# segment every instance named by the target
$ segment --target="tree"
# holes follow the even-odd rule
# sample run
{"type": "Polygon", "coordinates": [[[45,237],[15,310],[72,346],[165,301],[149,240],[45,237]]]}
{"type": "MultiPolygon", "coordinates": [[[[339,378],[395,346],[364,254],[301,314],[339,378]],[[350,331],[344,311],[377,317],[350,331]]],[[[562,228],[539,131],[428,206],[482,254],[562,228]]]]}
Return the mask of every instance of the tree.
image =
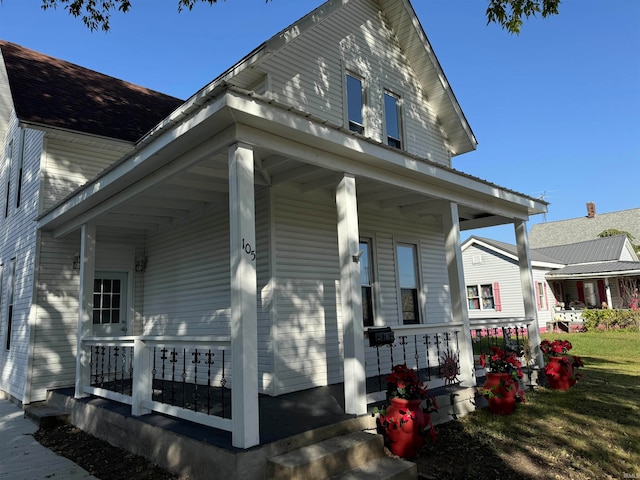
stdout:
{"type": "Polygon", "coordinates": [[[598,234],[597,237],[601,238],[614,236],[619,235],[626,235],[633,247],[636,253],[640,255],[640,246],[633,243],[635,238],[632,234],[626,231],[622,231],[617,229],[606,229],[598,234]]]}
{"type": "MultiPolygon", "coordinates": [[[[509,32],[519,34],[524,20],[539,13],[544,17],[557,14],[561,0],[488,0],[489,4],[486,11],[487,23],[496,23],[509,32]]],[[[42,8],[45,10],[59,6],[63,7],[71,15],[82,20],[85,25],[92,31],[97,30],[109,31],[111,14],[118,11],[124,13],[128,12],[132,6],[132,0],[42,0],[42,8]]],[[[178,0],[178,12],[185,10],[191,10],[195,4],[202,2],[213,5],[219,0],[178,0]]]]}

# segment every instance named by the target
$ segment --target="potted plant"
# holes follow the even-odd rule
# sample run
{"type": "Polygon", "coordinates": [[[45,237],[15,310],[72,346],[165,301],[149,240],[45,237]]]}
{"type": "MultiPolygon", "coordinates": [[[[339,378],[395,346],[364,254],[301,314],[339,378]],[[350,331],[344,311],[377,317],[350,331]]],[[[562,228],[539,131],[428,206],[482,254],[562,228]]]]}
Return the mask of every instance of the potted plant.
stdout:
{"type": "Polygon", "coordinates": [[[552,341],[547,340],[543,340],[540,345],[540,349],[546,357],[544,370],[547,381],[550,388],[560,390],[567,390],[577,382],[583,376],[578,372],[578,368],[583,366],[583,362],[579,356],[574,356],[567,354],[572,348],[572,344],[567,340],[557,339],[552,341]]]}
{"type": "Polygon", "coordinates": [[[404,458],[413,458],[424,444],[424,438],[428,434],[435,443],[436,433],[430,417],[431,413],[438,410],[434,397],[428,397],[428,391],[426,383],[419,381],[417,373],[405,364],[393,366],[391,374],[386,377],[387,389],[386,396],[389,404],[381,411],[374,409],[374,414],[378,413],[378,425],[385,438],[387,446],[392,453],[404,458]]]}
{"type": "Polygon", "coordinates": [[[520,388],[519,379],[524,377],[521,368],[521,363],[516,353],[495,346],[490,348],[489,354],[480,354],[480,365],[488,370],[486,374],[486,380],[484,384],[478,391],[487,398],[489,410],[494,413],[502,415],[509,415],[515,410],[517,402],[525,402],[524,391],[520,388]]]}

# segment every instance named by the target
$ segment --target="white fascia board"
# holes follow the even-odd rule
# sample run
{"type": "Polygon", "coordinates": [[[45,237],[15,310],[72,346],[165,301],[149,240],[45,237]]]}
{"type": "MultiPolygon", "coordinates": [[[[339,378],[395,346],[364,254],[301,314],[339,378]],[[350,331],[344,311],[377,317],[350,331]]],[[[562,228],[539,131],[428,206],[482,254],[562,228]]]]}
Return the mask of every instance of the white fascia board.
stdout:
{"type": "MultiPolygon", "coordinates": [[[[342,128],[333,126],[304,112],[297,112],[292,107],[278,106],[276,102],[266,99],[262,101],[256,96],[249,98],[242,94],[234,94],[234,88],[228,92],[228,107],[246,116],[242,118],[243,123],[265,129],[259,122],[265,119],[278,125],[283,131],[288,130],[284,143],[291,142],[292,138],[308,136],[309,140],[303,139],[307,144],[311,140],[320,146],[313,148],[316,153],[319,149],[327,151],[327,156],[312,155],[312,160],[304,160],[327,169],[339,170],[344,167],[343,162],[349,162],[359,173],[353,170],[349,172],[384,182],[386,177],[380,178],[373,174],[374,169],[358,169],[352,159],[359,159],[364,164],[379,167],[404,178],[398,185],[411,190],[411,185],[416,183],[416,173],[424,178],[413,191],[429,194],[438,191],[439,197],[474,208],[481,207],[496,215],[527,220],[529,214],[546,213],[546,203],[507,190],[503,188],[423,159],[413,158],[401,152],[380,146],[342,128]],[[494,201],[507,202],[527,210],[527,215],[516,209],[504,209],[490,203],[494,201]],[[425,191],[424,181],[427,177],[442,186],[431,185],[432,191],[425,191]],[[465,191],[465,195],[461,196],[449,191],[452,185],[465,191]],[[330,161],[330,152],[340,156],[340,162],[330,161]],[[468,194],[473,192],[473,199],[468,194]]],[[[254,138],[257,146],[265,139],[254,138]]],[[[304,145],[300,144],[293,150],[298,150],[304,145]]]]}

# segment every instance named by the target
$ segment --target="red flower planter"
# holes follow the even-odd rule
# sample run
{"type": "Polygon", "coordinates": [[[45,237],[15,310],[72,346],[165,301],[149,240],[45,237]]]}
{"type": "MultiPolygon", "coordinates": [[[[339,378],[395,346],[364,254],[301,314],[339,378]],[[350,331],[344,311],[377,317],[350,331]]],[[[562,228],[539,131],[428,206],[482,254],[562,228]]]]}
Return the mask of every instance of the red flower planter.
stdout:
{"type": "Polygon", "coordinates": [[[500,415],[510,415],[516,409],[516,395],[518,391],[518,385],[509,373],[494,373],[488,372],[486,375],[486,380],[483,386],[485,390],[491,390],[494,395],[487,395],[488,407],[491,412],[500,415]]]}
{"type": "Polygon", "coordinates": [[[411,458],[415,456],[424,444],[424,431],[428,424],[428,414],[424,414],[420,405],[423,400],[409,400],[398,398],[390,398],[390,404],[386,409],[385,415],[382,419],[386,427],[387,438],[389,443],[388,447],[392,453],[400,457],[407,458],[411,458]]]}
{"type": "Polygon", "coordinates": [[[555,357],[549,356],[547,365],[545,367],[546,377],[550,388],[558,390],[568,390],[571,386],[575,384],[575,380],[573,377],[573,367],[570,361],[564,357],[555,357]]]}

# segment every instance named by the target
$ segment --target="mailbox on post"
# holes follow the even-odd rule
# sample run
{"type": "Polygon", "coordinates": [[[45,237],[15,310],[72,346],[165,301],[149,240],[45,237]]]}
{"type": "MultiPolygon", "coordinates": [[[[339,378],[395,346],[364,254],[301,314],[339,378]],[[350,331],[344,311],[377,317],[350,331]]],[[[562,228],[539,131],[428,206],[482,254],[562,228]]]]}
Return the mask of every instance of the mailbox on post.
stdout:
{"type": "Polygon", "coordinates": [[[391,329],[391,327],[381,327],[377,328],[369,328],[367,332],[368,333],[369,341],[370,346],[374,347],[393,344],[395,340],[394,332],[391,329]]]}

